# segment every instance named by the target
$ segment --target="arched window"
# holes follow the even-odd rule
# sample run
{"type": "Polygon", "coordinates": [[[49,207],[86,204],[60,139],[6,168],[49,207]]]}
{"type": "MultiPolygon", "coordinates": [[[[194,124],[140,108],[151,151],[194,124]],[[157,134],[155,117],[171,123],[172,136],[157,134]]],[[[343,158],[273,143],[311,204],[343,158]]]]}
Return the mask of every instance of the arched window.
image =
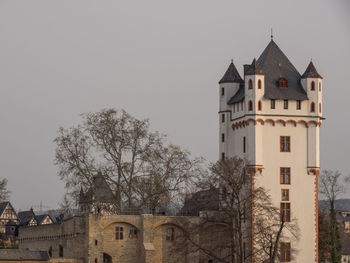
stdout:
{"type": "Polygon", "coordinates": [[[248,104],[248,110],[251,111],[253,110],[253,104],[251,100],[250,100],[248,104]]]}
{"type": "Polygon", "coordinates": [[[315,89],[315,83],[316,82],[312,81],[311,86],[311,90],[314,91],[315,89]]]}
{"type": "Polygon", "coordinates": [[[311,112],[315,112],[315,104],[313,101],[311,104],[310,110],[311,112]]]}
{"type": "Polygon", "coordinates": [[[258,103],[258,111],[261,111],[262,109],[262,104],[260,100],[258,103]]]}
{"type": "Polygon", "coordinates": [[[250,78],[248,88],[251,89],[253,89],[253,84],[251,79],[250,78]]]}
{"type": "Polygon", "coordinates": [[[321,82],[319,82],[319,91],[321,91],[321,82]]]}
{"type": "Polygon", "coordinates": [[[174,227],[169,227],[171,228],[167,228],[166,231],[166,240],[169,241],[174,241],[175,237],[175,231],[174,227]]]}
{"type": "Polygon", "coordinates": [[[321,113],[322,112],[321,107],[321,103],[319,103],[319,112],[321,113]]]}
{"type": "Polygon", "coordinates": [[[287,79],[284,78],[280,78],[279,81],[279,88],[288,88],[288,83],[287,79]]]}
{"type": "Polygon", "coordinates": [[[260,79],[258,81],[258,89],[261,89],[262,85],[262,83],[260,79]]]}

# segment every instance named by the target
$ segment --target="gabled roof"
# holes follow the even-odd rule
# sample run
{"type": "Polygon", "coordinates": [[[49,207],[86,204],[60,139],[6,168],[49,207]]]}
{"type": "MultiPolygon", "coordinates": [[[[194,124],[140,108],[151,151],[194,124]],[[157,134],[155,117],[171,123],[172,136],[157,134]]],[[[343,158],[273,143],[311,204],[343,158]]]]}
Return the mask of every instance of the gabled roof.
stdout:
{"type": "Polygon", "coordinates": [[[243,81],[243,80],[239,74],[239,73],[236,68],[232,61],[224,75],[219,82],[219,84],[224,83],[242,83],[243,81]]]}
{"type": "Polygon", "coordinates": [[[35,216],[35,220],[36,220],[38,225],[42,225],[41,224],[46,217],[49,217],[53,223],[54,221],[49,214],[43,214],[41,215],[37,215],[35,216]]]}
{"type": "Polygon", "coordinates": [[[300,74],[287,57],[281,50],[272,39],[258,59],[257,62],[265,75],[265,97],[269,99],[280,99],[303,100],[308,100],[307,95],[300,82],[301,78],[300,74]],[[285,78],[288,82],[288,88],[280,89],[278,85],[278,80],[281,78],[285,78]]]}
{"type": "Polygon", "coordinates": [[[35,215],[32,209],[28,210],[30,211],[23,211],[18,213],[18,217],[20,221],[20,225],[25,226],[27,226],[32,219],[36,220],[35,219],[35,215]]]}
{"type": "Polygon", "coordinates": [[[302,78],[320,78],[322,79],[321,75],[318,73],[314,65],[311,60],[306,70],[302,76],[302,78]]]}
{"type": "Polygon", "coordinates": [[[4,202],[1,202],[0,205],[0,218],[6,208],[8,204],[10,206],[16,216],[18,217],[18,216],[14,208],[10,202],[8,201],[4,202]]]}

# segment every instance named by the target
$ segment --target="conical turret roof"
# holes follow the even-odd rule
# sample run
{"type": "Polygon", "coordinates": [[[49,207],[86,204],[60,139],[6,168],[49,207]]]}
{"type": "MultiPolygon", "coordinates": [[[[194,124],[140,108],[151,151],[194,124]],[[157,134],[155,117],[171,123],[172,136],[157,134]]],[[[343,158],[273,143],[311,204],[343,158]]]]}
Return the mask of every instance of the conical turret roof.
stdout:
{"type": "Polygon", "coordinates": [[[321,75],[318,73],[312,61],[311,61],[308,66],[306,70],[302,76],[302,78],[320,78],[322,79],[321,75]]]}
{"type": "Polygon", "coordinates": [[[249,67],[245,74],[248,75],[253,75],[264,74],[262,69],[258,63],[257,62],[255,58],[254,59],[252,63],[249,67]]]}
{"type": "Polygon", "coordinates": [[[227,70],[224,75],[219,82],[219,84],[224,83],[242,83],[243,81],[233,62],[234,61],[232,61],[229,66],[227,70]]]}

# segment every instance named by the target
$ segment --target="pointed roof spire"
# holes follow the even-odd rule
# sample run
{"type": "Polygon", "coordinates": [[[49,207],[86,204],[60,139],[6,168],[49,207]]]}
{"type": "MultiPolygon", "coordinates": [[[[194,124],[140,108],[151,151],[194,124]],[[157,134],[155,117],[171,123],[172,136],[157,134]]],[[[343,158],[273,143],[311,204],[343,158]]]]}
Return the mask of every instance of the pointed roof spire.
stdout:
{"type": "Polygon", "coordinates": [[[224,83],[242,83],[243,81],[243,80],[239,74],[239,73],[236,68],[234,64],[233,63],[233,59],[232,59],[230,64],[227,70],[224,75],[219,82],[219,84],[224,83]]]}
{"type": "Polygon", "coordinates": [[[302,76],[302,78],[321,78],[322,80],[322,77],[317,71],[312,61],[313,60],[311,60],[306,70],[302,76]]]}

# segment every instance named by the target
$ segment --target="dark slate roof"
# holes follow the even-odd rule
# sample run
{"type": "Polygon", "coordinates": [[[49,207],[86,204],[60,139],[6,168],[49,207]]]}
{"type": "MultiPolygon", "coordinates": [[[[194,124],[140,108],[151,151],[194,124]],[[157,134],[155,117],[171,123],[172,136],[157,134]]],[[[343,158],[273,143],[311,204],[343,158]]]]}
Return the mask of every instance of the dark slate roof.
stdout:
{"type": "Polygon", "coordinates": [[[235,83],[233,82],[240,83],[244,82],[232,61],[224,75],[219,82],[219,84],[224,83],[235,83]]]}
{"type": "Polygon", "coordinates": [[[241,84],[238,90],[235,95],[231,97],[231,98],[228,102],[229,105],[232,105],[233,104],[244,100],[245,94],[244,84],[241,84]]]}
{"type": "Polygon", "coordinates": [[[18,212],[18,217],[20,221],[20,224],[23,226],[27,226],[30,221],[30,220],[34,218],[35,220],[35,215],[32,209],[28,211],[26,211],[18,212]]]}
{"type": "Polygon", "coordinates": [[[36,220],[38,225],[40,225],[44,219],[48,216],[52,221],[53,223],[54,221],[49,214],[43,214],[41,215],[37,215],[35,216],[35,220],[36,220]]]}
{"type": "Polygon", "coordinates": [[[101,172],[100,172],[93,178],[92,187],[84,194],[83,190],[81,188],[80,197],[80,203],[89,202],[105,202],[114,203],[116,199],[111,189],[101,172]]]}
{"type": "Polygon", "coordinates": [[[257,61],[265,75],[265,97],[269,99],[279,99],[302,100],[308,100],[307,95],[300,82],[301,78],[300,74],[292,64],[287,57],[281,50],[273,40],[271,41],[260,56],[257,61]],[[285,78],[288,82],[288,88],[280,89],[278,85],[278,80],[281,78],[285,78]]]}
{"type": "Polygon", "coordinates": [[[321,75],[318,73],[314,65],[311,60],[306,70],[302,76],[302,78],[320,78],[322,79],[321,75]]]}
{"type": "Polygon", "coordinates": [[[219,192],[219,190],[214,188],[214,189],[205,190],[194,193],[192,197],[185,200],[185,201],[184,205],[179,213],[183,215],[198,216],[200,211],[216,210],[216,211],[220,209],[219,192]]]}
{"type": "Polygon", "coordinates": [[[6,202],[1,202],[0,205],[0,214],[1,216],[4,211],[6,207],[9,203],[8,201],[6,202]]]}
{"type": "Polygon", "coordinates": [[[253,75],[264,74],[262,69],[258,63],[257,62],[255,58],[254,59],[251,65],[250,64],[248,68],[247,66],[247,70],[245,71],[245,75],[253,75]]]}
{"type": "Polygon", "coordinates": [[[0,249],[0,261],[49,261],[49,256],[47,251],[32,251],[28,250],[12,249],[0,249]]]}

